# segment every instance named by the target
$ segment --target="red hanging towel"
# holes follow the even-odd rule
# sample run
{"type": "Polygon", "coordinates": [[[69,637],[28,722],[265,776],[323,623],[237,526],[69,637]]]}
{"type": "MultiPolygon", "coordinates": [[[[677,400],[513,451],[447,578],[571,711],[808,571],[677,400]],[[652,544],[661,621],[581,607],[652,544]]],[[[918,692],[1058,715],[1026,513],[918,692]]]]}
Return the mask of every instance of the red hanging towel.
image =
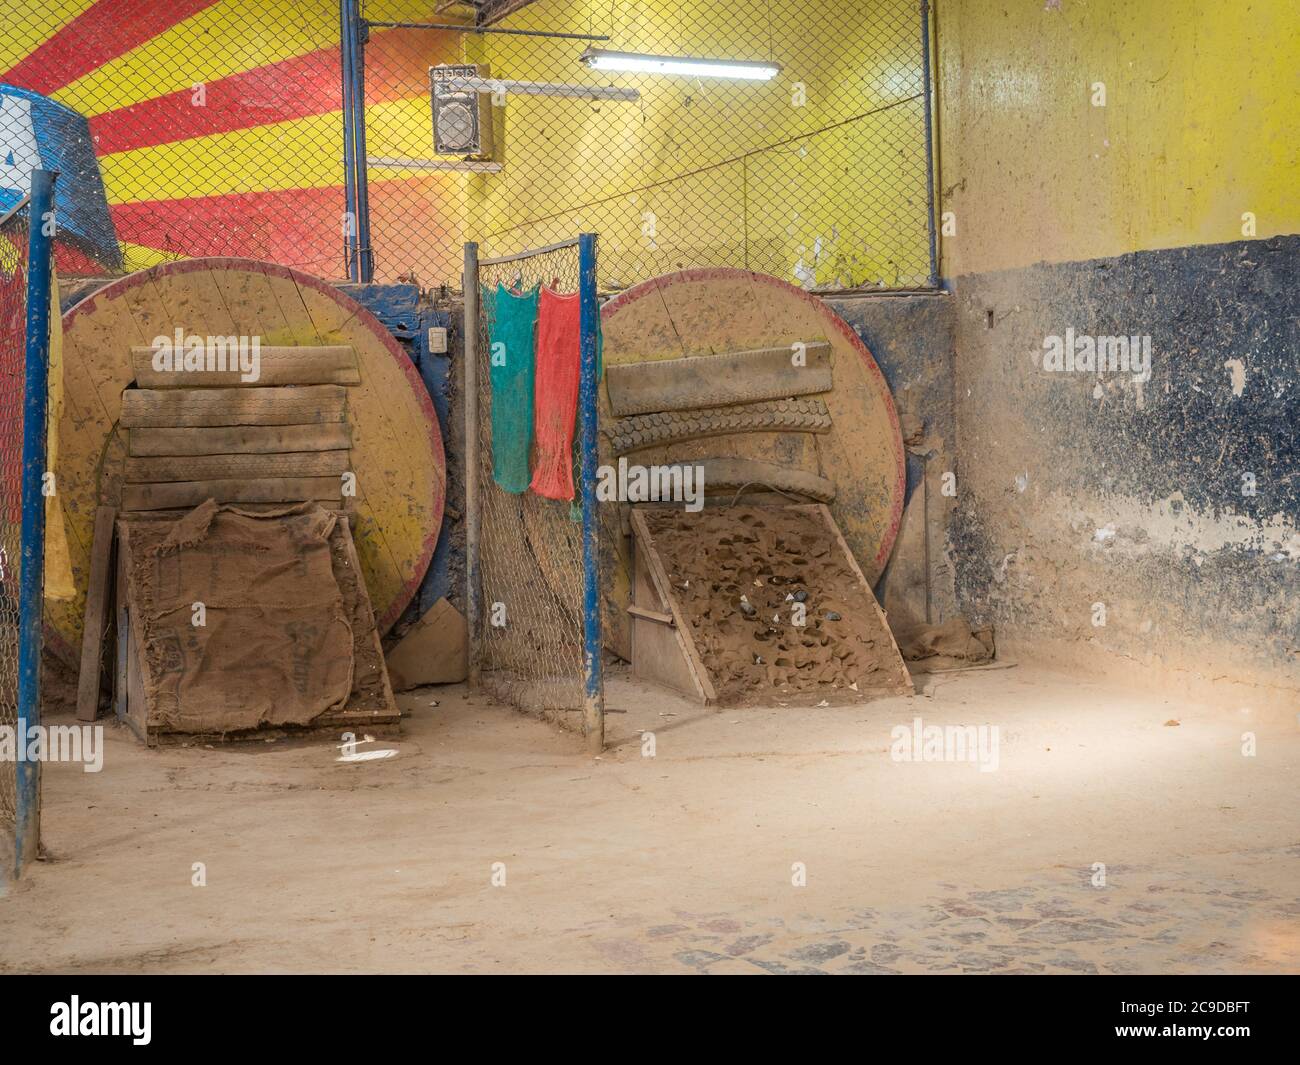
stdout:
{"type": "Polygon", "coordinates": [[[530,487],[537,495],[556,500],[572,500],[574,496],[572,469],[573,442],[580,376],[580,300],[578,294],[561,295],[550,288],[541,289],[536,332],[534,395],[534,437],[536,448],[535,464],[530,487]]]}

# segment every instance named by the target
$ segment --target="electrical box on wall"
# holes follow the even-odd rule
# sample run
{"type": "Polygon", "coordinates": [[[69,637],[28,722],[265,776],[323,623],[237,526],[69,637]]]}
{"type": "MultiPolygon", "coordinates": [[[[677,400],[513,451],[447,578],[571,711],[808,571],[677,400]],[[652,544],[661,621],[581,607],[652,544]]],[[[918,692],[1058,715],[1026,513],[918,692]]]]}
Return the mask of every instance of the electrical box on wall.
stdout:
{"type": "Polygon", "coordinates": [[[438,65],[430,68],[430,81],[435,154],[483,159],[492,158],[493,152],[491,94],[470,89],[452,87],[452,79],[463,78],[486,79],[489,75],[487,67],[474,65],[438,65]]]}

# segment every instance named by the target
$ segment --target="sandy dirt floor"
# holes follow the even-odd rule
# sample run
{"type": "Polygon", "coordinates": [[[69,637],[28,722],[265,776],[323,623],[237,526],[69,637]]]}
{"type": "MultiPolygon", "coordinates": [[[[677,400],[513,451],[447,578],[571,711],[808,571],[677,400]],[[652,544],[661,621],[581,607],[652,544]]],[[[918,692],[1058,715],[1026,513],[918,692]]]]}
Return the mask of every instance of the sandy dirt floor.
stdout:
{"type": "Polygon", "coordinates": [[[852,706],[706,711],[622,679],[609,684],[611,749],[597,761],[584,754],[581,738],[452,687],[399,696],[406,718],[389,760],[342,764],[329,738],[145,751],[126,731],[109,725],[103,773],[61,763],[47,767],[44,826],[50,857],[0,901],[0,971],[217,972],[354,971],[759,973],[1300,971],[1300,820],[1296,816],[1300,733],[1294,714],[1264,720],[1239,708],[1209,708],[1093,684],[1026,666],[921,679],[925,694],[852,706]],[[890,730],[920,717],[925,725],[998,725],[1000,767],[892,760],[890,730]],[[1242,757],[1244,731],[1257,733],[1258,755],[1242,757]],[[191,886],[194,862],[205,863],[207,886],[191,886]],[[645,757],[644,729],[654,732],[654,757],[645,757]],[[1105,863],[1105,887],[1093,886],[1097,862],[1105,863]]]}

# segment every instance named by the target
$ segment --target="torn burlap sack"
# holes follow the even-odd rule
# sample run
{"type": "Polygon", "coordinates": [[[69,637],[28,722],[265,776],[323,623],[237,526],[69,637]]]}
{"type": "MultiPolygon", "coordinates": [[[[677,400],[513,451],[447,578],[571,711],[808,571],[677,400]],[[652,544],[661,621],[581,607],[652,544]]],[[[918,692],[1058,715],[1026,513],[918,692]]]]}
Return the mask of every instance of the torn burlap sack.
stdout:
{"type": "Polygon", "coordinates": [[[144,682],[152,720],[169,731],[226,733],[266,725],[305,725],[323,713],[343,706],[353,685],[354,657],[353,633],[341,590],[332,568],[330,538],[338,518],[312,502],[260,513],[207,501],[176,523],[149,523],[131,529],[131,605],[143,619],[144,682]]]}

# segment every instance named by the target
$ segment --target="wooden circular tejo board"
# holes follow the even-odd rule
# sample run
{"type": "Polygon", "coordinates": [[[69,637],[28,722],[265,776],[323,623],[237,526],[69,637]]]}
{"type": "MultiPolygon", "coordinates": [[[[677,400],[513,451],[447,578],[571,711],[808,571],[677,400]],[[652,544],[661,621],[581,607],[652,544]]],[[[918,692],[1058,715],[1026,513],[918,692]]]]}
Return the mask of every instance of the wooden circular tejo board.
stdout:
{"type": "Polygon", "coordinates": [[[113,282],[73,306],[63,317],[64,412],[60,424],[56,479],[78,594],[69,601],[46,601],[47,634],[51,648],[69,663],[78,662],[96,506],[112,499],[100,493],[124,458],[119,424],[123,390],[134,383],[130,348],[150,345],[155,337],[182,329],[186,334],[260,336],[262,346],[350,345],[356,352],[360,383],[348,387],[346,401],[356,495],[345,500],[345,509],[353,513],[353,531],[362,570],[381,634],[389,629],[414,595],[433,555],[443,514],[446,482],[445,460],[437,418],[424,384],[402,348],[370,312],[325,281],[280,266],[238,258],[208,258],[164,264],[113,282]]]}
{"type": "MultiPolygon", "coordinates": [[[[687,462],[707,457],[772,463],[831,481],[835,494],[829,508],[868,582],[874,584],[884,569],[900,525],[905,495],[905,454],[898,418],[889,388],[874,358],[855,332],[820,299],[774,277],[731,268],[685,270],[649,280],[608,301],[602,310],[605,367],[673,359],[704,358],[829,341],[833,386],[802,399],[823,401],[832,421],[829,431],[746,431],[643,448],[627,453],[627,461],[645,465],[687,462]]],[[[625,544],[619,537],[620,559],[606,575],[610,645],[618,650],[629,590],[625,544]]],[[[614,422],[607,377],[600,391],[602,426],[614,422]]],[[[602,463],[615,461],[606,436],[602,434],[602,463]]],[[[602,535],[609,540],[610,522],[602,522],[602,535]]]]}

